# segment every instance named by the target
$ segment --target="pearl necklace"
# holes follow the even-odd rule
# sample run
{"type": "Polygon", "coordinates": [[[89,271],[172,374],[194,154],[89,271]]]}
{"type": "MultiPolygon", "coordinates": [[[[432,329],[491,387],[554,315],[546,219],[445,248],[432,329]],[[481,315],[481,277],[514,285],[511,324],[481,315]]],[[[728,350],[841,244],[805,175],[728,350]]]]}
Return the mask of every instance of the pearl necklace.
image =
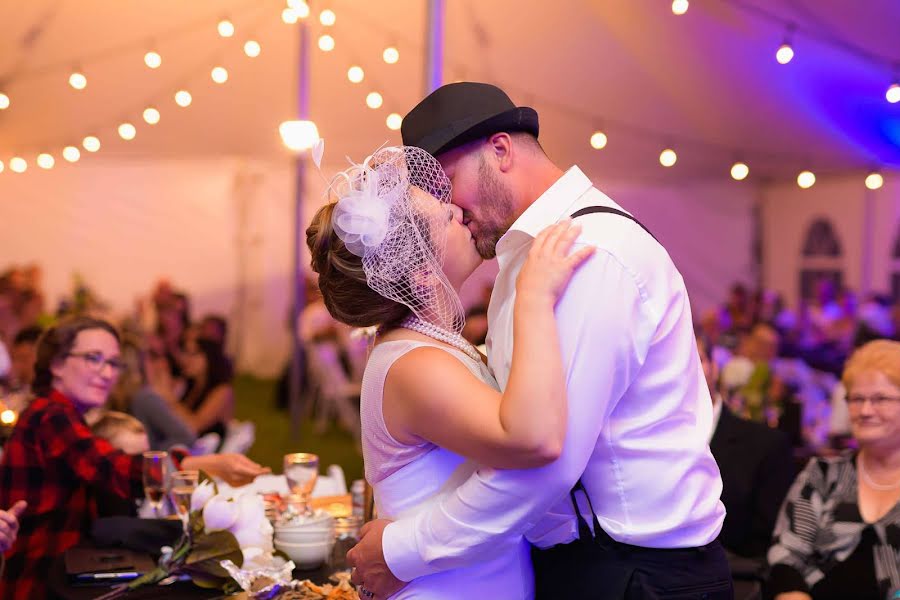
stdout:
{"type": "Polygon", "coordinates": [[[865,469],[863,460],[861,455],[858,455],[857,459],[858,469],[863,480],[873,489],[881,491],[887,491],[897,489],[900,485],[900,480],[892,484],[879,484],[873,481],[865,469]]]}
{"type": "Polygon", "coordinates": [[[443,342],[463,352],[478,363],[482,361],[481,355],[472,344],[467,341],[461,334],[452,332],[426,321],[425,321],[414,315],[411,315],[403,320],[399,326],[414,331],[443,342]]]}

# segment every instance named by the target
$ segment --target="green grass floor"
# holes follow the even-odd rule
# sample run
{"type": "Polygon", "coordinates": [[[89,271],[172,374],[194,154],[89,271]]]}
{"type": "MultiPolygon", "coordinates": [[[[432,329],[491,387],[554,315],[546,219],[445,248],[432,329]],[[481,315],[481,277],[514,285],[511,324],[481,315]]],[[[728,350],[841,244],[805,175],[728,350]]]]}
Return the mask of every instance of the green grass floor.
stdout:
{"type": "Polygon", "coordinates": [[[275,381],[243,376],[238,376],[235,381],[236,418],[256,422],[256,440],[247,456],[257,462],[272,469],[273,473],[281,473],[283,456],[292,452],[308,452],[317,454],[320,458],[320,469],[323,474],[328,465],[337,464],[344,469],[348,487],[354,479],[363,479],[363,461],[352,436],[333,425],[322,434],[315,433],[312,422],[308,419],[303,422],[299,434],[296,438],[291,435],[290,418],[288,413],[277,408],[274,401],[275,381]]]}

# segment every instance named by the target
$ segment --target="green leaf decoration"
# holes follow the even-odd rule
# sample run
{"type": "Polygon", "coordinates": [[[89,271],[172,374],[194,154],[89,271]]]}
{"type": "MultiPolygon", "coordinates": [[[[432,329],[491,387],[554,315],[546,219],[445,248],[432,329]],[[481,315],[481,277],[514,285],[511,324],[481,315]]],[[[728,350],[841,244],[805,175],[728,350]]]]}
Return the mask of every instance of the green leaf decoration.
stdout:
{"type": "Polygon", "coordinates": [[[226,579],[230,578],[226,570],[220,566],[220,561],[227,559],[231,560],[236,566],[241,566],[243,562],[243,555],[238,542],[232,533],[225,531],[217,531],[209,534],[203,534],[196,537],[193,546],[184,563],[183,569],[189,571],[193,578],[195,573],[206,574],[219,578],[226,579]]]}

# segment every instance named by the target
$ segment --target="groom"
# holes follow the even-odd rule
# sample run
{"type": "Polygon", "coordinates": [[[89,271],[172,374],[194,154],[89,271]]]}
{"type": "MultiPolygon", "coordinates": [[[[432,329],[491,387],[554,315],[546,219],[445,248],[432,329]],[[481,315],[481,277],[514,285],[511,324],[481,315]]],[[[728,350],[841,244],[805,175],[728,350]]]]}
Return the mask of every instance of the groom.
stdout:
{"type": "MultiPolygon", "coordinates": [[[[440,503],[419,514],[393,522],[375,521],[366,526],[362,540],[348,556],[365,597],[387,598],[414,578],[475,563],[509,536],[525,535],[532,544],[537,598],[684,598],[731,599],[731,580],[724,552],[716,539],[724,518],[719,471],[707,445],[712,405],[699,360],[685,284],[666,251],[645,228],[593,185],[577,166],[563,172],[546,155],[538,141],[538,115],[532,108],[516,107],[501,89],[487,84],[466,82],[444,85],[419,103],[402,121],[403,144],[417,146],[437,156],[452,184],[452,202],[461,208],[480,254],[487,259],[497,256],[500,268],[489,307],[488,360],[500,386],[506,386],[511,362],[516,278],[535,236],[547,226],[567,217],[579,218],[583,230],[578,243],[595,245],[598,251],[575,274],[556,311],[568,387],[568,431],[561,458],[544,468],[516,471],[481,469],[440,503]]],[[[459,590],[459,597],[478,595],[478,590],[459,590]]]]}

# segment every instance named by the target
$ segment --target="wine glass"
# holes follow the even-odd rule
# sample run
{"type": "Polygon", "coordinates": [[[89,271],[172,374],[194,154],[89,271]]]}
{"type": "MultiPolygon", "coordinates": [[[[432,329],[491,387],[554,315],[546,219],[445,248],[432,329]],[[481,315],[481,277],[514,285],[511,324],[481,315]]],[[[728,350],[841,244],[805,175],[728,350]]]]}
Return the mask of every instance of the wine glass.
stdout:
{"type": "Polygon", "coordinates": [[[165,495],[168,455],[166,451],[149,451],[143,453],[143,482],[145,495],[153,510],[155,517],[159,517],[159,514],[163,499],[165,495]]]}
{"type": "Polygon", "coordinates": [[[181,516],[189,514],[191,503],[191,497],[198,484],[199,478],[199,471],[195,470],[175,471],[170,478],[170,496],[177,513],[181,516]]]}
{"type": "Polygon", "coordinates": [[[292,495],[298,496],[299,504],[298,508],[302,514],[311,514],[309,501],[318,476],[319,457],[315,454],[305,453],[292,453],[284,456],[284,473],[292,495]]]}

